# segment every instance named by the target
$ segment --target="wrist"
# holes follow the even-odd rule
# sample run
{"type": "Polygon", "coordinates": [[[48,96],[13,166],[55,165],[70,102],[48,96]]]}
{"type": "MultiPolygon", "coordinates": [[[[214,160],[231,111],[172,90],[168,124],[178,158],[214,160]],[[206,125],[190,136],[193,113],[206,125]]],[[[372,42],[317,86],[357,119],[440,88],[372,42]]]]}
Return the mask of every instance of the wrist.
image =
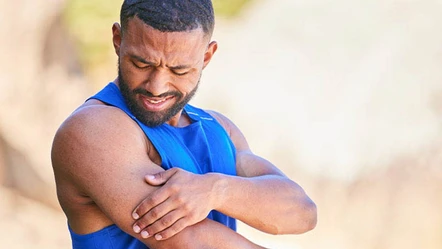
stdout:
{"type": "Polygon", "coordinates": [[[228,194],[228,177],[224,175],[217,173],[210,173],[207,175],[210,175],[212,183],[212,191],[211,195],[212,203],[213,210],[221,211],[222,208],[226,202],[226,201],[228,194]]]}

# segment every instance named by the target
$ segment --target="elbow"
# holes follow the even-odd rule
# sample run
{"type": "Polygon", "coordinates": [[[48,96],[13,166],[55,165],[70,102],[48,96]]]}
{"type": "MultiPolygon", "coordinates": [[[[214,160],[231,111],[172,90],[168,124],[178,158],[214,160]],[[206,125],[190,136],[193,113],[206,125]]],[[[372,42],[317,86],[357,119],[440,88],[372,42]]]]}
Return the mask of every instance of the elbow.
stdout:
{"type": "Polygon", "coordinates": [[[307,207],[306,213],[304,219],[304,224],[300,232],[300,233],[304,233],[312,230],[316,227],[317,223],[317,208],[314,202],[311,201],[308,208],[307,207]]]}
{"type": "Polygon", "coordinates": [[[317,208],[314,202],[310,200],[309,199],[308,204],[306,204],[301,212],[301,215],[298,216],[298,221],[297,223],[299,224],[294,231],[295,234],[300,234],[305,233],[312,230],[316,227],[317,223],[317,208]]]}
{"type": "Polygon", "coordinates": [[[293,211],[290,217],[293,217],[293,219],[288,219],[291,220],[290,224],[285,231],[281,230],[278,234],[302,234],[312,230],[316,227],[317,223],[317,208],[314,202],[309,199],[305,204],[293,211]]]}

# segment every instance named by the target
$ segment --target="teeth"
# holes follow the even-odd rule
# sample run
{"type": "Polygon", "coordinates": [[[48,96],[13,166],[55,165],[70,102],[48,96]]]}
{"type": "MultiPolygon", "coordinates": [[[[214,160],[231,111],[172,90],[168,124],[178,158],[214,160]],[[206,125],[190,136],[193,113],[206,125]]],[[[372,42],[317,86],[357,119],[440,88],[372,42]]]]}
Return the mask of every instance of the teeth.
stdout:
{"type": "Polygon", "coordinates": [[[148,100],[149,102],[153,104],[157,104],[165,101],[165,99],[161,99],[163,100],[156,100],[158,101],[152,100],[148,100]]]}

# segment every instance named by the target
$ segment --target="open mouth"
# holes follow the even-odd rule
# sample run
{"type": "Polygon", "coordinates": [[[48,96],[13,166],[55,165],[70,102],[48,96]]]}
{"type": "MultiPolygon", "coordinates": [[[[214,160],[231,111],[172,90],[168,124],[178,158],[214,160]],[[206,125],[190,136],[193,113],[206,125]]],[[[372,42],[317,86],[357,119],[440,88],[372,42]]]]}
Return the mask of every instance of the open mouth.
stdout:
{"type": "Polygon", "coordinates": [[[169,96],[161,98],[155,97],[148,97],[141,95],[140,98],[145,108],[150,111],[160,111],[164,109],[168,106],[171,101],[175,96],[169,96]]]}

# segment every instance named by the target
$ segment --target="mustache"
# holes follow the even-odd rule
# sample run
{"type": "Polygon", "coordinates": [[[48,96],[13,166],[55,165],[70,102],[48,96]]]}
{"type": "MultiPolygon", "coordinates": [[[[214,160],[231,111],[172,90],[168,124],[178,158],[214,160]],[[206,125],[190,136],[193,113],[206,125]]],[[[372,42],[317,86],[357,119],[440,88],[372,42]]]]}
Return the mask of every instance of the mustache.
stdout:
{"type": "Polygon", "coordinates": [[[172,91],[166,92],[156,96],[154,95],[150,92],[145,89],[141,88],[138,88],[133,90],[133,93],[140,94],[145,95],[143,96],[151,97],[164,98],[169,96],[180,97],[181,97],[182,94],[180,92],[176,91],[172,91]]]}

